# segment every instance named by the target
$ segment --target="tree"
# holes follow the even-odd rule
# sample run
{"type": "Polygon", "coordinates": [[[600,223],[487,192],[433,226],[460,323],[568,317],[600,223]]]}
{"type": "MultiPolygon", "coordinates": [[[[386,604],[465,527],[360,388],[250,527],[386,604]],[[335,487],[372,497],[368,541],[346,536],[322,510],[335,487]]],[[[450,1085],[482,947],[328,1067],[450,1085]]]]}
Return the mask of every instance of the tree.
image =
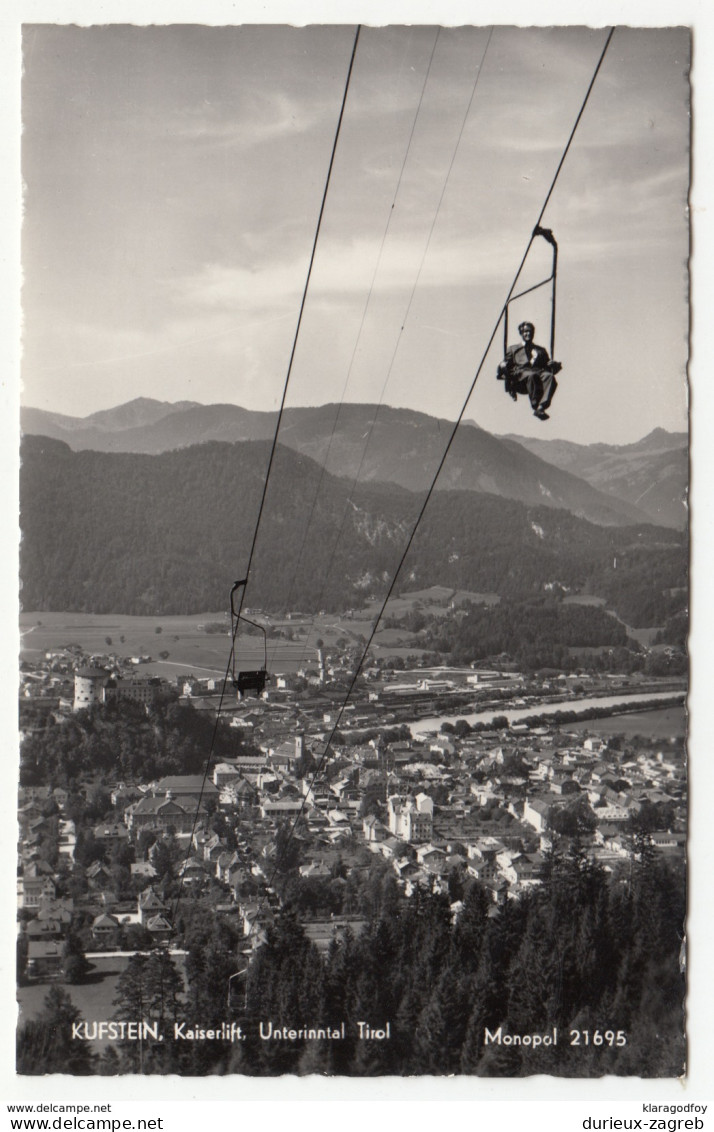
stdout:
{"type": "Polygon", "coordinates": [[[167,952],[156,948],[149,956],[133,955],[117,981],[116,995],[113,1002],[117,1009],[114,1016],[117,1020],[135,1021],[142,1019],[168,1020],[175,1021],[179,1014],[183,984],[175,964],[167,952]]]}
{"type": "Polygon", "coordinates": [[[75,933],[69,932],[63,950],[63,969],[65,982],[69,984],[75,984],[84,982],[91,966],[86,958],[80,941],[75,933]]]}
{"type": "Polygon", "coordinates": [[[19,1026],[17,1034],[17,1073],[25,1075],[41,1075],[51,1073],[60,1073],[84,1076],[93,1074],[95,1066],[95,1057],[88,1042],[81,1040],[72,1040],[72,1024],[81,1021],[81,1012],[73,1003],[67,992],[58,987],[52,987],[45,998],[42,1010],[37,1018],[19,1026]]]}
{"type": "Polygon", "coordinates": [[[299,846],[294,835],[294,831],[288,822],[281,822],[277,827],[275,837],[275,868],[277,873],[285,874],[296,868],[299,862],[299,846]]]}

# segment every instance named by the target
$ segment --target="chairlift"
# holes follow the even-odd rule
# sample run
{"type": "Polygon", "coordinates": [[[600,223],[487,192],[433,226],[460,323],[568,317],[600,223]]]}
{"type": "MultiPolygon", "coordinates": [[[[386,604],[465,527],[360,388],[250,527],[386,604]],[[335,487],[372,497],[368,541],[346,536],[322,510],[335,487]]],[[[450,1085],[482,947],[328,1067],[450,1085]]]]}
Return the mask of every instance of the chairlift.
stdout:
{"type": "Polygon", "coordinates": [[[233,644],[231,661],[232,669],[232,683],[240,697],[252,692],[256,697],[263,694],[269,675],[267,669],[267,633],[264,626],[248,618],[235,608],[234,597],[236,591],[247,584],[247,578],[235,582],[230,594],[231,632],[233,644]],[[261,631],[263,635],[264,645],[264,663],[262,668],[236,671],[236,643],[238,627],[240,622],[248,624],[261,631]]]}
{"type": "MultiPolygon", "coordinates": [[[[519,394],[528,395],[536,417],[545,420],[549,419],[546,411],[557,389],[555,378],[562,368],[561,363],[554,360],[555,341],[556,293],[558,246],[551,229],[535,226],[528,249],[514,282],[514,290],[535,238],[542,237],[552,248],[552,262],[550,274],[546,278],[511,296],[507,301],[503,312],[504,328],[504,361],[498,367],[497,378],[505,382],[505,391],[516,402],[519,394]],[[537,362],[532,363],[530,350],[532,336],[523,348],[509,346],[509,310],[510,304],[549,284],[551,289],[550,355],[541,349],[537,362]],[[525,364],[514,360],[519,354],[525,359],[525,364]]],[[[521,323],[519,330],[526,325],[521,323]]]]}
{"type": "MultiPolygon", "coordinates": [[[[530,293],[551,283],[551,315],[550,338],[550,358],[554,358],[555,348],[556,292],[558,251],[558,246],[551,229],[536,226],[532,233],[529,251],[535,237],[543,237],[553,250],[552,257],[551,273],[546,278],[526,289],[511,296],[506,304],[504,312],[504,356],[508,349],[509,343],[508,320],[510,304],[530,293]]],[[[524,258],[521,270],[526,262],[524,258]]]]}

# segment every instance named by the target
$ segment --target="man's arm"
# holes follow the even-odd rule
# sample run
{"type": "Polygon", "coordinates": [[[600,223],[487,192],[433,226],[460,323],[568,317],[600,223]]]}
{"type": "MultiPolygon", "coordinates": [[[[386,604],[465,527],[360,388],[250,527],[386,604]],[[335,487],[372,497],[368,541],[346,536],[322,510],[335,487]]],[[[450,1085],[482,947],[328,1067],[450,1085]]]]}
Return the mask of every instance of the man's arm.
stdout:
{"type": "Polygon", "coordinates": [[[547,369],[555,375],[562,369],[562,364],[556,361],[551,361],[545,348],[538,346],[536,356],[534,362],[535,367],[539,369],[547,369]]]}

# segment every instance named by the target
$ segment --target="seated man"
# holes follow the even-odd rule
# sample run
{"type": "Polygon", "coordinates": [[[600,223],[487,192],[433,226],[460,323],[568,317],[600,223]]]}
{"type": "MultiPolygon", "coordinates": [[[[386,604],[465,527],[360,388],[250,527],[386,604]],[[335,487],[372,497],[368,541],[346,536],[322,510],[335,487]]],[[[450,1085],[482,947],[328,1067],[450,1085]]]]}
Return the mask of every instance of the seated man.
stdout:
{"type": "Polygon", "coordinates": [[[563,366],[558,362],[550,361],[547,351],[533,342],[535,328],[531,322],[522,322],[518,328],[524,344],[508,347],[504,361],[499,365],[497,374],[498,380],[504,380],[506,392],[516,401],[518,393],[528,394],[534,415],[541,420],[550,419],[547,412],[557,388],[555,376],[563,366]]]}

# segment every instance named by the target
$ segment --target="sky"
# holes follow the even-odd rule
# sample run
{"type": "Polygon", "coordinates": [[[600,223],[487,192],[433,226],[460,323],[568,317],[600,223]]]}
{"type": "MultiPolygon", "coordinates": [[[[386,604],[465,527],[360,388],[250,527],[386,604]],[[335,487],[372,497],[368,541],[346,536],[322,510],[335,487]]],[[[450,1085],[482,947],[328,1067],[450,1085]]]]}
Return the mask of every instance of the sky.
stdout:
{"type": "MultiPolygon", "coordinates": [[[[288,405],[350,401],[384,403],[457,419],[479,366],[483,367],[464,416],[492,432],[620,444],[637,440],[655,428],[687,429],[689,108],[689,32],[684,28],[617,28],[543,217],[559,243],[556,356],[564,366],[549,422],[534,421],[524,398],[513,406],[494,376],[504,345],[499,316],[605,44],[606,29],[559,26],[550,28],[390,26],[361,29],[287,393],[288,405]]],[[[276,409],[283,393],[355,35],[355,26],[30,25],[23,30],[23,404],[79,417],[141,397],[276,409]]],[[[550,345],[550,293],[543,289],[512,307],[510,341],[522,316],[536,322],[536,340],[550,345]]],[[[549,248],[537,240],[520,279],[525,286],[549,274],[549,248]]]]}

